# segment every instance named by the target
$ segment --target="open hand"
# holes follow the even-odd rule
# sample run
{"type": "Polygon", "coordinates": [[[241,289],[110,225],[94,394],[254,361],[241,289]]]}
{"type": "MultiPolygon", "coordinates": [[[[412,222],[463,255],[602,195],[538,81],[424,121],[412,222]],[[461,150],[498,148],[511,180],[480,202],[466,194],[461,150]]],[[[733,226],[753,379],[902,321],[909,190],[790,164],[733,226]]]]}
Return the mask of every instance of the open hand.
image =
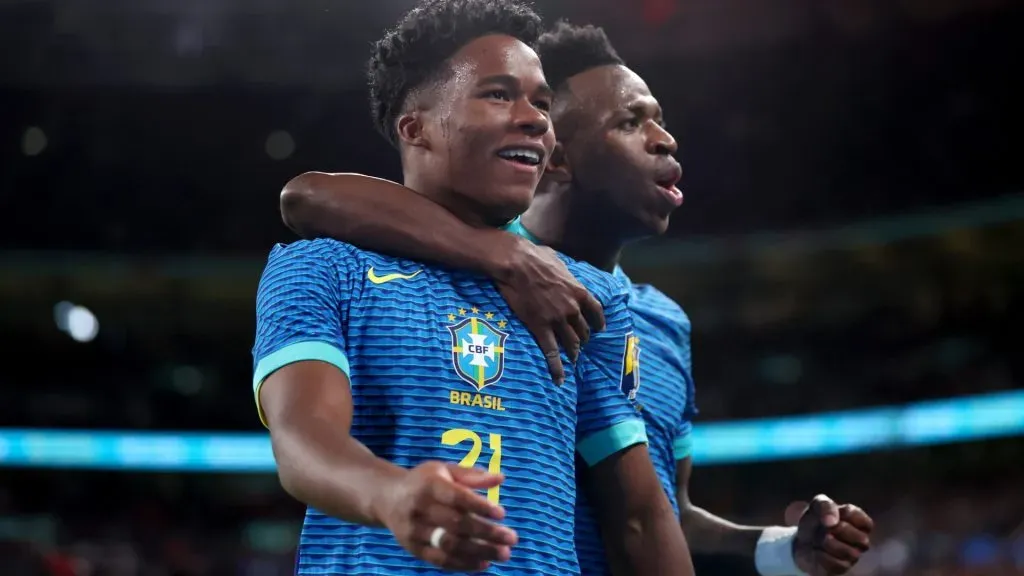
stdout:
{"type": "Polygon", "coordinates": [[[380,517],[385,525],[405,549],[417,557],[442,569],[456,571],[483,571],[494,561],[509,560],[511,547],[517,543],[517,533],[494,522],[504,517],[504,510],[473,491],[500,485],[504,479],[502,475],[471,468],[461,468],[453,464],[436,461],[428,461],[412,469],[399,487],[387,496],[381,507],[380,517]],[[445,529],[436,548],[431,541],[437,528],[445,529]]]}

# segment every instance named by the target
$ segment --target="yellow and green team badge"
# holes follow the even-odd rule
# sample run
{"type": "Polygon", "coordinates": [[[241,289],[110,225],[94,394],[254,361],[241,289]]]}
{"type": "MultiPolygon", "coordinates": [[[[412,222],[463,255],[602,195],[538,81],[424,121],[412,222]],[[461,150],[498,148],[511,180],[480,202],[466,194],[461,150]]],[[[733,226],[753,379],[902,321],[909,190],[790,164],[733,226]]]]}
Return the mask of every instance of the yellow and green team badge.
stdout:
{"type": "MultiPolygon", "coordinates": [[[[509,334],[500,330],[487,320],[472,315],[446,327],[451,334],[452,346],[452,361],[456,374],[463,380],[472,385],[479,391],[485,387],[500,380],[504,369],[505,343],[509,334]]],[[[505,322],[501,321],[497,324],[504,327],[505,322]]],[[[460,310],[460,315],[466,314],[464,310],[460,310]]],[[[455,315],[448,315],[451,320],[455,315]]],[[[494,314],[486,314],[493,318],[494,314]]]]}
{"type": "Polygon", "coordinates": [[[626,335],[625,347],[623,357],[620,383],[622,392],[631,400],[635,400],[640,386],[640,350],[639,338],[631,332],[626,335]]]}

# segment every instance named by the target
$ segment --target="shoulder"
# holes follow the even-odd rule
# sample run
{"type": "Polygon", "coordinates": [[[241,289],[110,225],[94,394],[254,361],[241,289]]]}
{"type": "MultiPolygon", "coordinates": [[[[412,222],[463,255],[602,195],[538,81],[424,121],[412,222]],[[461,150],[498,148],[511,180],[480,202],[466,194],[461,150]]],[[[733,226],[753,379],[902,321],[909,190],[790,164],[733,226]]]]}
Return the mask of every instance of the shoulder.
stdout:
{"type": "Polygon", "coordinates": [[[353,274],[359,275],[375,266],[382,269],[402,269],[407,261],[401,258],[389,256],[366,250],[338,240],[322,238],[313,240],[300,240],[287,244],[277,244],[271,249],[267,266],[267,273],[277,269],[301,270],[311,274],[324,274],[329,272],[341,278],[353,274]]]}
{"type": "Polygon", "coordinates": [[[631,301],[631,307],[662,318],[665,322],[675,326],[689,334],[691,327],[691,322],[689,316],[677,302],[653,286],[647,284],[636,286],[636,292],[634,297],[631,301]]]}
{"type": "Polygon", "coordinates": [[[650,285],[634,285],[634,289],[629,302],[629,309],[634,316],[643,318],[651,325],[656,328],[657,337],[669,339],[673,342],[687,348],[690,341],[692,329],[690,318],[679,304],[661,291],[650,285]]]}
{"type": "Polygon", "coordinates": [[[322,260],[331,261],[355,259],[361,250],[352,245],[332,239],[315,239],[313,240],[299,240],[288,244],[282,243],[277,244],[271,249],[269,258],[271,262],[282,259],[297,260],[322,260]]]}
{"type": "Polygon", "coordinates": [[[625,299],[628,294],[627,288],[611,274],[598,269],[588,263],[577,261],[560,254],[568,269],[584,287],[588,289],[604,306],[621,299],[625,299]]]}

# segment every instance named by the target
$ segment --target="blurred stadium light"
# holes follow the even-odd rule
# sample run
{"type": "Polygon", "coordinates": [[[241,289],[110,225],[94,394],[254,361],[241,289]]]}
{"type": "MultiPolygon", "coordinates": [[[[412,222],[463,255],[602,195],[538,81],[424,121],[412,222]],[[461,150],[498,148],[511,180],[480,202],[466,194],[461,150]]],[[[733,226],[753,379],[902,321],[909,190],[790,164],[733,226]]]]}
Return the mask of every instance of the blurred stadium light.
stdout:
{"type": "MultiPolygon", "coordinates": [[[[965,398],[916,403],[907,406],[838,412],[798,417],[698,424],[694,429],[695,463],[706,465],[830,456],[901,447],[942,444],[1024,434],[1024,392],[1009,392],[965,398]]],[[[108,431],[34,430],[0,430],[0,465],[138,471],[241,472],[269,472],[275,469],[269,438],[261,433],[210,434],[196,433],[153,433],[108,431]]]]}

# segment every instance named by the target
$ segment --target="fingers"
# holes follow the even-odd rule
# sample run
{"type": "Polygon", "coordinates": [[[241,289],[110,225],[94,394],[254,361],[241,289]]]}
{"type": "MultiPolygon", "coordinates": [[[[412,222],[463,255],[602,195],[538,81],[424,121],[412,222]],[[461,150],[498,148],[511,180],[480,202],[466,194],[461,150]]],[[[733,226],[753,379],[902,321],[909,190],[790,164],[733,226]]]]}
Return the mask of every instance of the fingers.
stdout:
{"type": "Polygon", "coordinates": [[[445,506],[457,509],[462,512],[475,514],[482,517],[500,520],[504,517],[504,509],[497,505],[492,503],[484,496],[479,494],[468,488],[442,480],[432,483],[430,487],[430,494],[434,501],[445,506]]]}
{"type": "Polygon", "coordinates": [[[861,525],[873,528],[873,524],[868,516],[856,506],[848,505],[839,506],[841,521],[823,533],[815,546],[815,552],[816,564],[825,570],[827,574],[845,574],[859,561],[861,554],[870,549],[870,528],[864,530],[850,522],[847,518],[852,518],[861,525]]]}
{"type": "Polygon", "coordinates": [[[448,464],[449,472],[451,474],[452,480],[460,485],[473,490],[482,490],[501,485],[505,478],[504,474],[493,474],[487,471],[477,467],[467,468],[452,464],[448,464]]]}
{"type": "MultiPolygon", "coordinates": [[[[442,542],[446,539],[451,540],[451,545],[441,547],[453,553],[458,540],[470,540],[479,545],[485,547],[489,546],[507,548],[514,545],[518,542],[518,535],[514,530],[475,515],[439,505],[434,505],[427,510],[420,521],[424,527],[423,531],[417,531],[416,538],[426,536],[428,544],[432,530],[439,526],[445,529],[445,533],[442,542]]],[[[486,558],[492,560],[502,560],[501,555],[486,558]]]]}
{"type": "Polygon", "coordinates": [[[830,532],[825,535],[818,547],[821,552],[832,558],[843,562],[854,563],[860,558],[861,551],[836,537],[836,535],[830,532]]]}
{"type": "Polygon", "coordinates": [[[823,494],[818,494],[811,502],[809,508],[809,512],[819,519],[824,526],[830,528],[838,524],[840,519],[839,506],[827,496],[823,494]]]}
{"type": "Polygon", "coordinates": [[[515,531],[472,514],[439,504],[434,504],[418,517],[411,536],[416,545],[418,554],[425,560],[446,569],[468,571],[485,570],[493,561],[504,562],[511,558],[511,546],[519,542],[515,531]],[[444,529],[436,548],[430,540],[439,526],[444,529]]]}
{"type": "Polygon", "coordinates": [[[604,330],[605,326],[605,319],[601,303],[589,292],[584,289],[583,298],[580,299],[580,309],[589,326],[593,332],[600,332],[604,330]]]}
{"type": "Polygon", "coordinates": [[[567,320],[571,329],[576,335],[580,343],[580,346],[585,346],[589,340],[591,331],[582,313],[579,314],[571,315],[567,320]]]}
{"type": "Polygon", "coordinates": [[[831,529],[828,535],[840,543],[858,550],[862,552],[867,551],[870,547],[870,540],[869,535],[846,521],[841,521],[839,525],[831,529]]]}
{"type": "Polygon", "coordinates": [[[786,520],[789,525],[798,524],[797,547],[805,562],[810,562],[814,568],[813,574],[845,575],[859,560],[861,554],[870,548],[870,533],[873,528],[873,521],[863,510],[853,505],[845,504],[840,506],[825,495],[818,495],[810,503],[792,502],[786,511],[786,520]]]}
{"type": "Polygon", "coordinates": [[[546,329],[539,333],[534,332],[534,335],[545,357],[548,367],[550,373],[554,382],[560,385],[565,382],[565,376],[558,345],[554,332],[549,329],[546,329]]]}
{"type": "Polygon", "coordinates": [[[850,504],[844,504],[840,509],[840,519],[848,523],[864,533],[869,534],[873,531],[874,525],[873,521],[867,513],[857,506],[850,504]]]}
{"type": "Polygon", "coordinates": [[[568,319],[555,323],[554,330],[565,351],[571,362],[575,362],[579,356],[580,346],[580,339],[573,328],[572,328],[568,319]]]}
{"type": "Polygon", "coordinates": [[[491,473],[478,468],[461,468],[454,464],[430,460],[414,468],[408,476],[411,499],[405,500],[393,516],[385,523],[402,545],[416,556],[446,570],[473,572],[487,569],[492,562],[509,560],[512,547],[519,541],[515,531],[494,521],[504,517],[505,510],[472,489],[499,486],[504,480],[504,475],[491,473]]]}

